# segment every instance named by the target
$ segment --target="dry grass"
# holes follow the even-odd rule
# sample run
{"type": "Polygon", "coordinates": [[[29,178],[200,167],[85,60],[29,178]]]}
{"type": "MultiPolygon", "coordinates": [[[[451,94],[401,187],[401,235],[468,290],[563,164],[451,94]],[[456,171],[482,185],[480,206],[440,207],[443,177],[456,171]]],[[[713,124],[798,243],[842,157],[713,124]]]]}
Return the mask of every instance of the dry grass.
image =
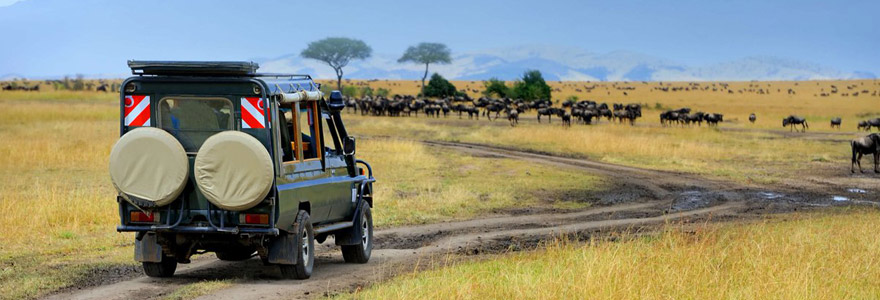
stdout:
{"type": "Polygon", "coordinates": [[[490,126],[486,120],[475,121],[459,120],[455,116],[443,122],[424,118],[388,118],[364,117],[348,114],[355,134],[387,136],[490,144],[592,159],[612,163],[655,169],[681,171],[703,174],[744,182],[772,183],[806,170],[818,168],[830,169],[838,167],[845,172],[849,156],[849,146],[846,142],[785,137],[774,133],[747,131],[724,131],[706,128],[668,128],[604,124],[591,126],[574,126],[570,128],[546,124],[522,123],[516,128],[506,127],[506,121],[499,121],[501,126],[490,126]]]}
{"type": "Polygon", "coordinates": [[[173,291],[170,295],[163,298],[166,300],[174,300],[195,299],[201,296],[210,294],[214,292],[228,287],[235,283],[231,280],[206,280],[186,285],[173,291]]]}
{"type": "Polygon", "coordinates": [[[705,225],[695,231],[684,231],[671,224],[664,233],[648,238],[624,238],[625,242],[596,242],[585,245],[558,242],[547,246],[545,250],[508,255],[474,263],[463,263],[432,271],[407,275],[347,297],[365,299],[405,298],[410,299],[727,299],[868,299],[880,296],[880,262],[875,258],[880,246],[873,229],[880,225],[880,216],[872,209],[829,214],[823,213],[788,216],[789,221],[770,220],[755,224],[705,225]]]}
{"type": "MultiPolygon", "coordinates": [[[[547,82],[553,89],[553,101],[559,102],[573,96],[578,98],[610,103],[642,103],[646,109],[642,123],[659,124],[659,113],[663,110],[672,108],[689,107],[697,111],[723,113],[728,126],[755,128],[781,129],[781,119],[791,114],[806,116],[814,131],[837,131],[829,128],[829,120],[834,117],[843,117],[843,130],[855,130],[857,121],[872,117],[880,117],[880,80],[829,80],[825,81],[780,82],[725,82],[733,94],[722,88],[721,82],[700,82],[700,88],[709,88],[693,90],[689,82],[565,82],[553,81],[547,82]],[[654,89],[659,87],[670,88],[687,88],[692,90],[687,91],[665,92],[654,89]],[[748,123],[749,113],[757,113],[758,119],[755,125],[748,123]],[[838,93],[831,94],[832,86],[837,86],[838,93]],[[770,93],[757,94],[759,88],[770,93]],[[788,95],[788,89],[793,89],[796,94],[788,95]],[[821,97],[821,93],[829,93],[828,97],[821,97]],[[859,92],[859,96],[853,96],[853,92],[859,92]],[[596,86],[591,90],[584,88],[596,86]],[[865,89],[869,93],[861,93],[865,89]]],[[[391,93],[415,95],[419,92],[420,80],[377,80],[373,81],[357,80],[347,80],[347,84],[389,89],[391,93]]],[[[482,81],[451,81],[459,90],[466,89],[471,97],[479,97],[483,87],[482,81]]],[[[323,80],[324,85],[336,81],[323,80]]]]}
{"type": "Polygon", "coordinates": [[[132,235],[115,233],[114,226],[117,221],[116,205],[106,169],[106,158],[117,134],[118,109],[114,101],[105,99],[86,101],[88,97],[101,98],[97,93],[47,93],[49,100],[10,100],[22,96],[38,95],[43,93],[2,93],[0,116],[0,175],[0,230],[0,294],[4,298],[30,298],[52,290],[72,284],[75,278],[87,273],[89,269],[115,264],[130,264],[132,235]],[[72,101],[62,101],[61,97],[73,97],[72,101]]]}
{"type": "Polygon", "coordinates": [[[378,181],[376,188],[377,208],[375,212],[377,226],[425,223],[475,217],[498,209],[531,207],[540,205],[562,208],[584,207],[590,204],[582,201],[603,185],[598,177],[567,170],[558,170],[536,166],[526,162],[506,159],[475,157],[427,146],[418,142],[388,139],[362,139],[359,145],[359,155],[371,163],[378,181]],[[567,191],[576,191],[584,196],[570,199],[544,198],[548,195],[561,194],[567,191]]]}
{"type": "MultiPolygon", "coordinates": [[[[576,201],[559,201],[556,192],[580,191],[586,195],[603,184],[596,177],[543,168],[516,161],[459,155],[404,139],[434,139],[498,144],[652,168],[688,171],[736,179],[770,182],[808,168],[828,168],[844,163],[846,151],[841,143],[782,137],[774,133],[720,132],[703,128],[664,128],[603,125],[565,129],[544,124],[526,124],[514,129],[503,126],[486,126],[486,121],[433,121],[411,118],[377,118],[348,115],[352,132],[375,138],[361,139],[360,157],[372,162],[378,174],[376,224],[387,226],[474,217],[512,206],[538,205],[568,208],[587,205],[576,201]],[[381,135],[395,137],[389,140],[377,140],[381,135]]],[[[115,93],[48,91],[34,92],[0,92],[0,179],[0,293],[0,298],[32,298],[69,285],[95,268],[135,264],[131,258],[132,235],[116,233],[117,209],[106,169],[108,153],[118,134],[118,99],[115,93]]],[[[665,107],[690,106],[699,110],[725,112],[727,120],[740,119],[723,126],[746,128],[754,126],[741,122],[751,110],[759,114],[758,128],[777,128],[780,116],[796,113],[819,119],[842,116],[847,127],[857,117],[878,114],[878,97],[813,97],[813,91],[835,84],[841,89],[855,83],[877,91],[877,81],[833,82],[801,82],[797,97],[778,93],[767,95],[697,92],[666,93],[638,87],[623,98],[612,83],[602,83],[590,93],[579,93],[579,97],[612,102],[638,102],[665,107]]],[[[415,82],[378,82],[398,93],[415,93],[415,82]]],[[[584,83],[552,83],[562,98],[584,83]]],[[[461,82],[459,87],[479,88],[482,83],[461,82]]],[[[646,110],[644,122],[656,122],[650,110],[646,110]]],[[[736,89],[752,83],[730,83],[736,89]]],[[[769,83],[782,86],[794,83],[769,83]]]]}

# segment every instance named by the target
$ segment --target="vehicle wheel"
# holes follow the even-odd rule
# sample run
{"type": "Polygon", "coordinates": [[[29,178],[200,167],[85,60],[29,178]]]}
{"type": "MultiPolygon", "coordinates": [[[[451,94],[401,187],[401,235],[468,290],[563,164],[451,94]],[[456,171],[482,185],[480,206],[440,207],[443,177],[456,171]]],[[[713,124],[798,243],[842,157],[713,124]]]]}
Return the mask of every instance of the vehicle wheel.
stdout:
{"type": "Polygon", "coordinates": [[[369,204],[365,202],[362,202],[359,214],[354,220],[355,225],[352,229],[352,236],[361,236],[361,243],[354,245],[345,245],[341,246],[344,260],[348,263],[364,263],[368,262],[371,256],[371,252],[373,247],[373,226],[371,210],[369,204]]]}
{"type": "Polygon", "coordinates": [[[301,210],[298,214],[294,226],[294,232],[296,237],[294,240],[294,251],[300,251],[297,256],[297,260],[295,265],[279,265],[283,277],[289,279],[307,279],[311,276],[314,264],[314,235],[308,212],[301,210]]]}
{"type": "Polygon", "coordinates": [[[253,248],[245,247],[243,248],[235,248],[230,250],[224,251],[216,251],[215,253],[218,259],[225,261],[241,261],[245,260],[250,259],[255,251],[253,248]]]}
{"type": "Polygon", "coordinates": [[[152,277],[171,277],[174,273],[177,266],[177,262],[174,258],[163,255],[161,262],[143,262],[142,264],[144,272],[147,276],[152,277]]]}

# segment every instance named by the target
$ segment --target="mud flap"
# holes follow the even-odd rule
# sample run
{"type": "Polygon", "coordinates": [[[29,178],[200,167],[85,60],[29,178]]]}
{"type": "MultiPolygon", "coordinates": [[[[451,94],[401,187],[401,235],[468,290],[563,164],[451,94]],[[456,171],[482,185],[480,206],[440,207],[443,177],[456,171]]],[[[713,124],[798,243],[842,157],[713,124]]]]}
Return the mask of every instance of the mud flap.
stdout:
{"type": "Polygon", "coordinates": [[[295,241],[296,236],[291,234],[282,233],[270,243],[268,250],[267,261],[272,264],[291,265],[295,265],[300,251],[297,251],[295,241]]]}
{"type": "Polygon", "coordinates": [[[361,216],[360,209],[357,209],[358,216],[355,217],[353,221],[354,226],[347,229],[341,230],[334,233],[335,244],[338,246],[357,245],[362,243],[361,236],[361,227],[356,225],[361,223],[361,216]]]}
{"type": "Polygon", "coordinates": [[[162,247],[157,242],[157,238],[156,234],[152,232],[147,232],[139,240],[136,237],[134,259],[139,262],[162,262],[162,247]]]}
{"type": "Polygon", "coordinates": [[[337,246],[350,245],[356,245],[361,243],[360,234],[358,226],[354,226],[346,230],[337,232],[334,234],[335,238],[335,243],[337,246]]]}

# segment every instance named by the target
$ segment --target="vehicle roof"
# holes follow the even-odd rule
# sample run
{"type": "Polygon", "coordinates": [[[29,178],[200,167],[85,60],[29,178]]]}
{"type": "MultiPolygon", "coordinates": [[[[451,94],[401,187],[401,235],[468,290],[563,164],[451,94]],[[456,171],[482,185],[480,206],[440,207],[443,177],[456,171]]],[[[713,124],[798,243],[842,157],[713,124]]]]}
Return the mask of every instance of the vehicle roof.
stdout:
{"type": "Polygon", "coordinates": [[[188,75],[211,76],[242,76],[255,75],[259,65],[253,62],[235,61],[147,61],[129,60],[128,65],[131,69],[133,75],[188,75]]]}
{"type": "Polygon", "coordinates": [[[128,65],[131,69],[133,75],[152,77],[164,77],[168,76],[185,77],[240,77],[255,78],[264,82],[268,88],[267,94],[292,93],[301,90],[316,91],[320,88],[309,75],[291,74],[257,73],[259,66],[256,62],[236,61],[151,61],[129,60],[128,65]]]}

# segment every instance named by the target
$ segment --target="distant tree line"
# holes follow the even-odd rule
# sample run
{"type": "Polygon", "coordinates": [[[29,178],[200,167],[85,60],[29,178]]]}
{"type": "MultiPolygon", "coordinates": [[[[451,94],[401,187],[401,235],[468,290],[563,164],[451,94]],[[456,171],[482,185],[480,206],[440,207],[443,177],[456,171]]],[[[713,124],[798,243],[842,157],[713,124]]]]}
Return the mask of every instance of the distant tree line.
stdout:
{"type": "MultiPolygon", "coordinates": [[[[309,43],[301,53],[302,57],[321,61],[333,68],[337,76],[337,88],[345,95],[350,97],[381,96],[386,95],[389,91],[381,89],[375,92],[369,87],[358,88],[353,86],[342,87],[343,69],[353,60],[370,58],[372,50],[367,44],[360,40],[341,37],[331,37],[309,43]]],[[[407,48],[403,55],[398,59],[398,63],[416,63],[425,65],[425,70],[423,75],[420,95],[428,97],[447,97],[464,94],[457,90],[453,84],[435,72],[431,77],[430,81],[426,84],[430,64],[448,64],[452,62],[451,51],[447,46],[441,43],[428,43],[424,42],[407,48]]],[[[530,70],[525,72],[522,78],[509,87],[503,81],[493,78],[485,83],[486,87],[485,96],[491,96],[516,98],[529,101],[545,99],[551,99],[551,89],[538,70],[530,70]]]]}
{"type": "Polygon", "coordinates": [[[512,87],[507,86],[505,82],[496,78],[492,78],[484,82],[485,88],[483,92],[483,96],[492,97],[521,99],[526,101],[545,100],[551,100],[552,90],[543,78],[542,74],[537,70],[529,70],[524,73],[522,78],[514,82],[512,87]]]}

